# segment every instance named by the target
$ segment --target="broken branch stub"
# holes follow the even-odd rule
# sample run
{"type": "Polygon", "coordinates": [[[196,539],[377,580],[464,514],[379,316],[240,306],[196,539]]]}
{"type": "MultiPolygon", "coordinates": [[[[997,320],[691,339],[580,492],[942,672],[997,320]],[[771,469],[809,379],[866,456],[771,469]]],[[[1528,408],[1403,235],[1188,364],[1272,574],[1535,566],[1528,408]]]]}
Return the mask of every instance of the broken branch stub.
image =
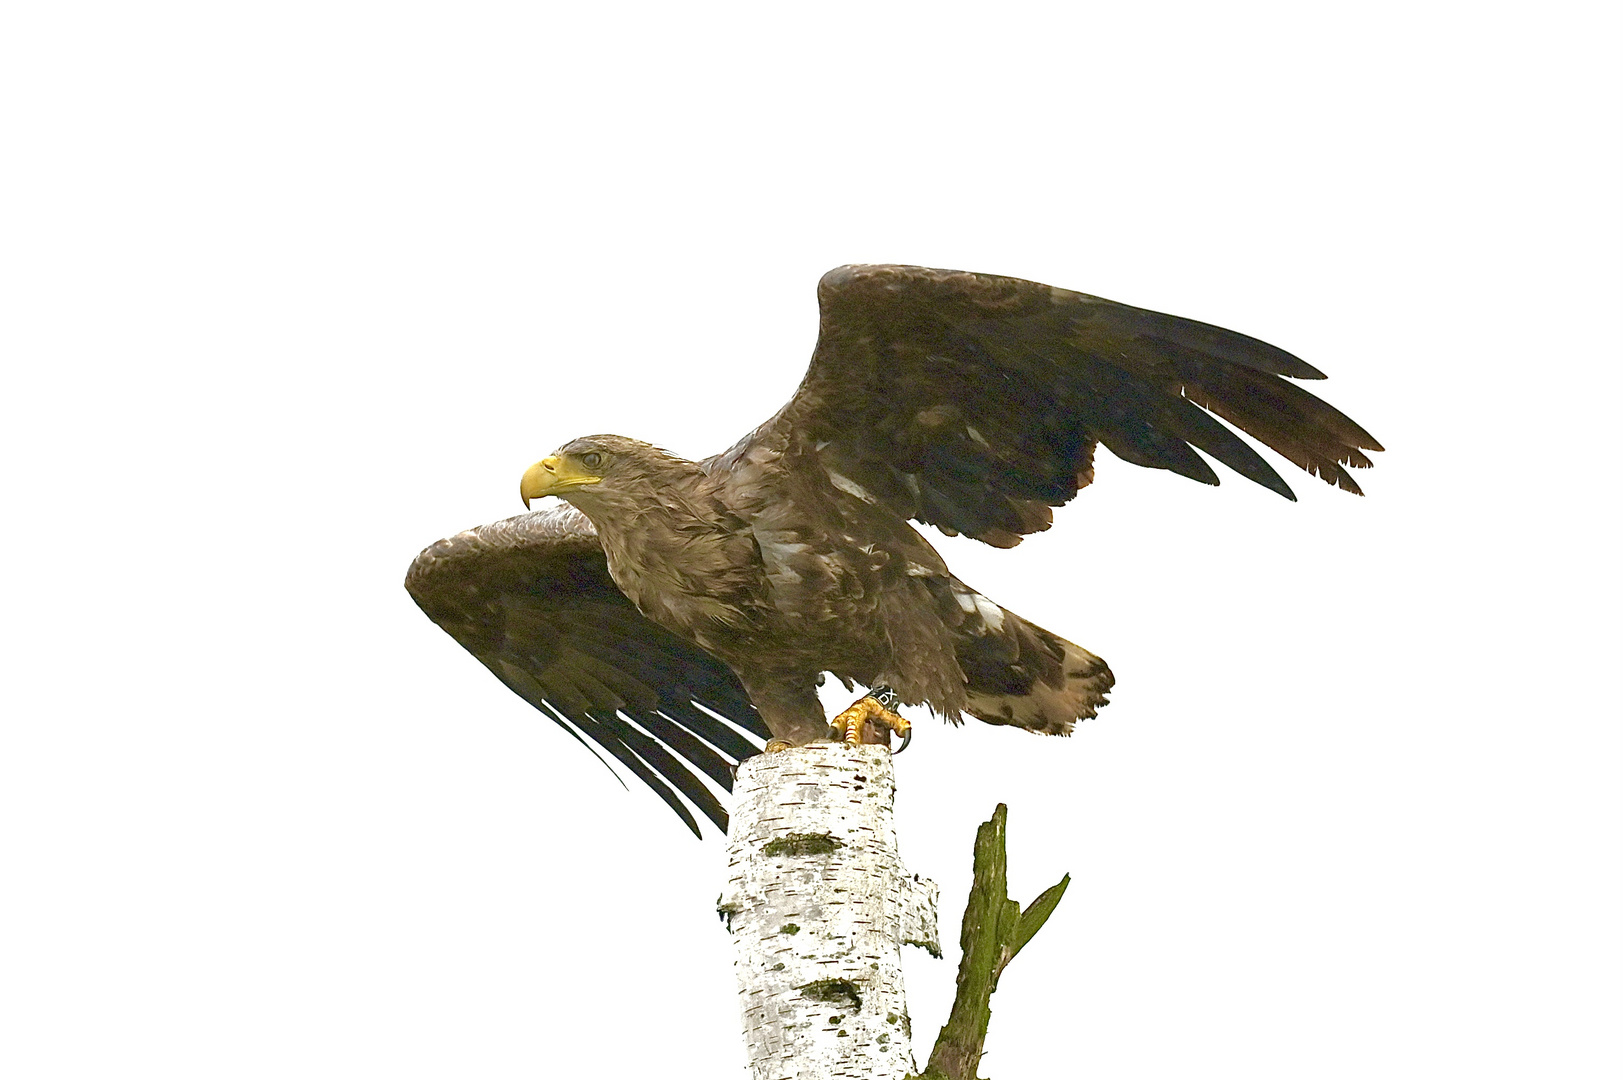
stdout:
{"type": "Polygon", "coordinates": [[[979,826],[975,846],[973,880],[961,932],[962,957],[957,977],[957,992],[948,1020],[942,1028],[921,1080],[976,1080],[990,1019],[990,998],[1005,967],[1033,937],[1056,908],[1069,883],[1069,875],[1044,892],[1023,911],[1007,894],[1006,869],[1006,834],[1007,806],[999,803],[990,820],[979,826]]]}

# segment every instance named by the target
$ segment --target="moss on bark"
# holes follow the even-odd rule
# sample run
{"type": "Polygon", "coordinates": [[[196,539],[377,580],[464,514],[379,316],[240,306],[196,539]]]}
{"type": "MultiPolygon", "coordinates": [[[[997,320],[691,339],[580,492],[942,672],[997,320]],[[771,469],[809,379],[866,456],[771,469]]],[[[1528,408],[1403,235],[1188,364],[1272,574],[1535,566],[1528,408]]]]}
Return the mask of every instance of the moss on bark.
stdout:
{"type": "Polygon", "coordinates": [[[990,1020],[990,998],[1006,965],[1025,947],[1055,909],[1070,881],[1068,874],[1024,909],[1007,895],[1006,868],[1006,805],[999,803],[990,820],[979,826],[975,845],[973,881],[961,931],[962,957],[957,977],[957,992],[948,1020],[941,1030],[924,1073],[914,1080],[975,1080],[990,1020]]]}

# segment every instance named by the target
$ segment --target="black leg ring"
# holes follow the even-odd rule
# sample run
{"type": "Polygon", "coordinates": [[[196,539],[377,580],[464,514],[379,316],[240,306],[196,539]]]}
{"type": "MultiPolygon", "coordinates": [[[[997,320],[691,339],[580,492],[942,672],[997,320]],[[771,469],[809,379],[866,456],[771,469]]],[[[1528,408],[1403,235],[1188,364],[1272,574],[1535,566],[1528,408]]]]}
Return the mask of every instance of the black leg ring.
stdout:
{"type": "Polygon", "coordinates": [[[871,688],[867,696],[875,700],[883,707],[894,713],[901,704],[898,693],[888,686],[878,685],[871,688]]]}

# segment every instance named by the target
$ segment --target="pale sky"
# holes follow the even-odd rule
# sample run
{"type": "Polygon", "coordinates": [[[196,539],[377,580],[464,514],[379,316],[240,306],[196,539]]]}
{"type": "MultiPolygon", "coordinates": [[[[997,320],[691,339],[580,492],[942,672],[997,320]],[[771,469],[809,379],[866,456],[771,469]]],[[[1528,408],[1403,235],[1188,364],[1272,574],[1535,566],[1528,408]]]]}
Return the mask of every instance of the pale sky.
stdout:
{"type": "Polygon", "coordinates": [[[905,262],[1016,275],[1223,325],[1289,349],[1331,376],[1310,386],[1386,444],[1358,499],[1271,458],[1301,499],[1291,504],[1222,469],[1219,489],[1109,459],[1052,530],[1009,552],[930,534],[959,575],[1002,604],[1105,657],[1119,678],[1111,705],[1066,741],[928,717],[898,768],[902,857],[941,885],[946,959],[906,961],[919,1058],[947,1013],[975,824],[1008,802],[1012,894],[1026,902],[1068,870],[1074,885],[1045,930],[1002,978],[982,1073],[995,1077],[1612,1077],[1620,1061],[1619,658],[1619,17],[1615,4],[1292,4],[659,6],[329,3],[21,5],[0,16],[0,250],[10,606],[0,798],[0,1074],[22,1078],[736,1077],[743,1065],[729,943],[713,911],[724,876],[722,839],[696,841],[641,784],[628,790],[417,612],[399,582],[418,549],[457,530],[517,513],[522,469],[572,436],[617,431],[697,458],[727,445],[786,401],[811,354],[817,277],[842,262],[905,262]]]}

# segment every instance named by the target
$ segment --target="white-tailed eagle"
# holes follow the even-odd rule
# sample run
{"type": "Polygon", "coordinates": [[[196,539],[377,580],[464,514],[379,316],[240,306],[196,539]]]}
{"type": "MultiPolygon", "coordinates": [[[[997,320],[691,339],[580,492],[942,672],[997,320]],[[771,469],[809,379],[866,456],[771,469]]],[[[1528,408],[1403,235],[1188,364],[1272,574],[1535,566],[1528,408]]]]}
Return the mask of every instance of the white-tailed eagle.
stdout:
{"type": "Polygon", "coordinates": [[[580,739],[596,742],[657,792],[697,835],[697,823],[680,796],[724,829],[727,815],[700,775],[730,791],[733,766],[767,739],[792,746],[832,736],[816,691],[823,672],[878,690],[836,718],[837,737],[883,741],[908,726],[892,712],[897,703],[928,704],[937,714],[1062,735],[1103,705],[1114,678],[1099,657],[999,606],[956,578],[910,520],[1007,548],[1052,524],[1052,512],[1091,482],[1097,444],[1130,462],[1217,485],[1219,477],[1198,451],[1289,499],[1294,494],[1266,460],[1219,418],[1338,487],[1360,492],[1345,467],[1367,467],[1378,444],[1360,425],[1289,380],[1325,377],[1284,350],[1229,330],[1014,278],[890,265],[840,267],[819,282],[820,339],[797,392],[778,413],[726,451],[696,463],[620,435],[572,440],[523,474],[523,500],[554,494],[562,504],[471,530],[429,546],[411,566],[405,585],[423,610],[518,694],[580,739]]]}

